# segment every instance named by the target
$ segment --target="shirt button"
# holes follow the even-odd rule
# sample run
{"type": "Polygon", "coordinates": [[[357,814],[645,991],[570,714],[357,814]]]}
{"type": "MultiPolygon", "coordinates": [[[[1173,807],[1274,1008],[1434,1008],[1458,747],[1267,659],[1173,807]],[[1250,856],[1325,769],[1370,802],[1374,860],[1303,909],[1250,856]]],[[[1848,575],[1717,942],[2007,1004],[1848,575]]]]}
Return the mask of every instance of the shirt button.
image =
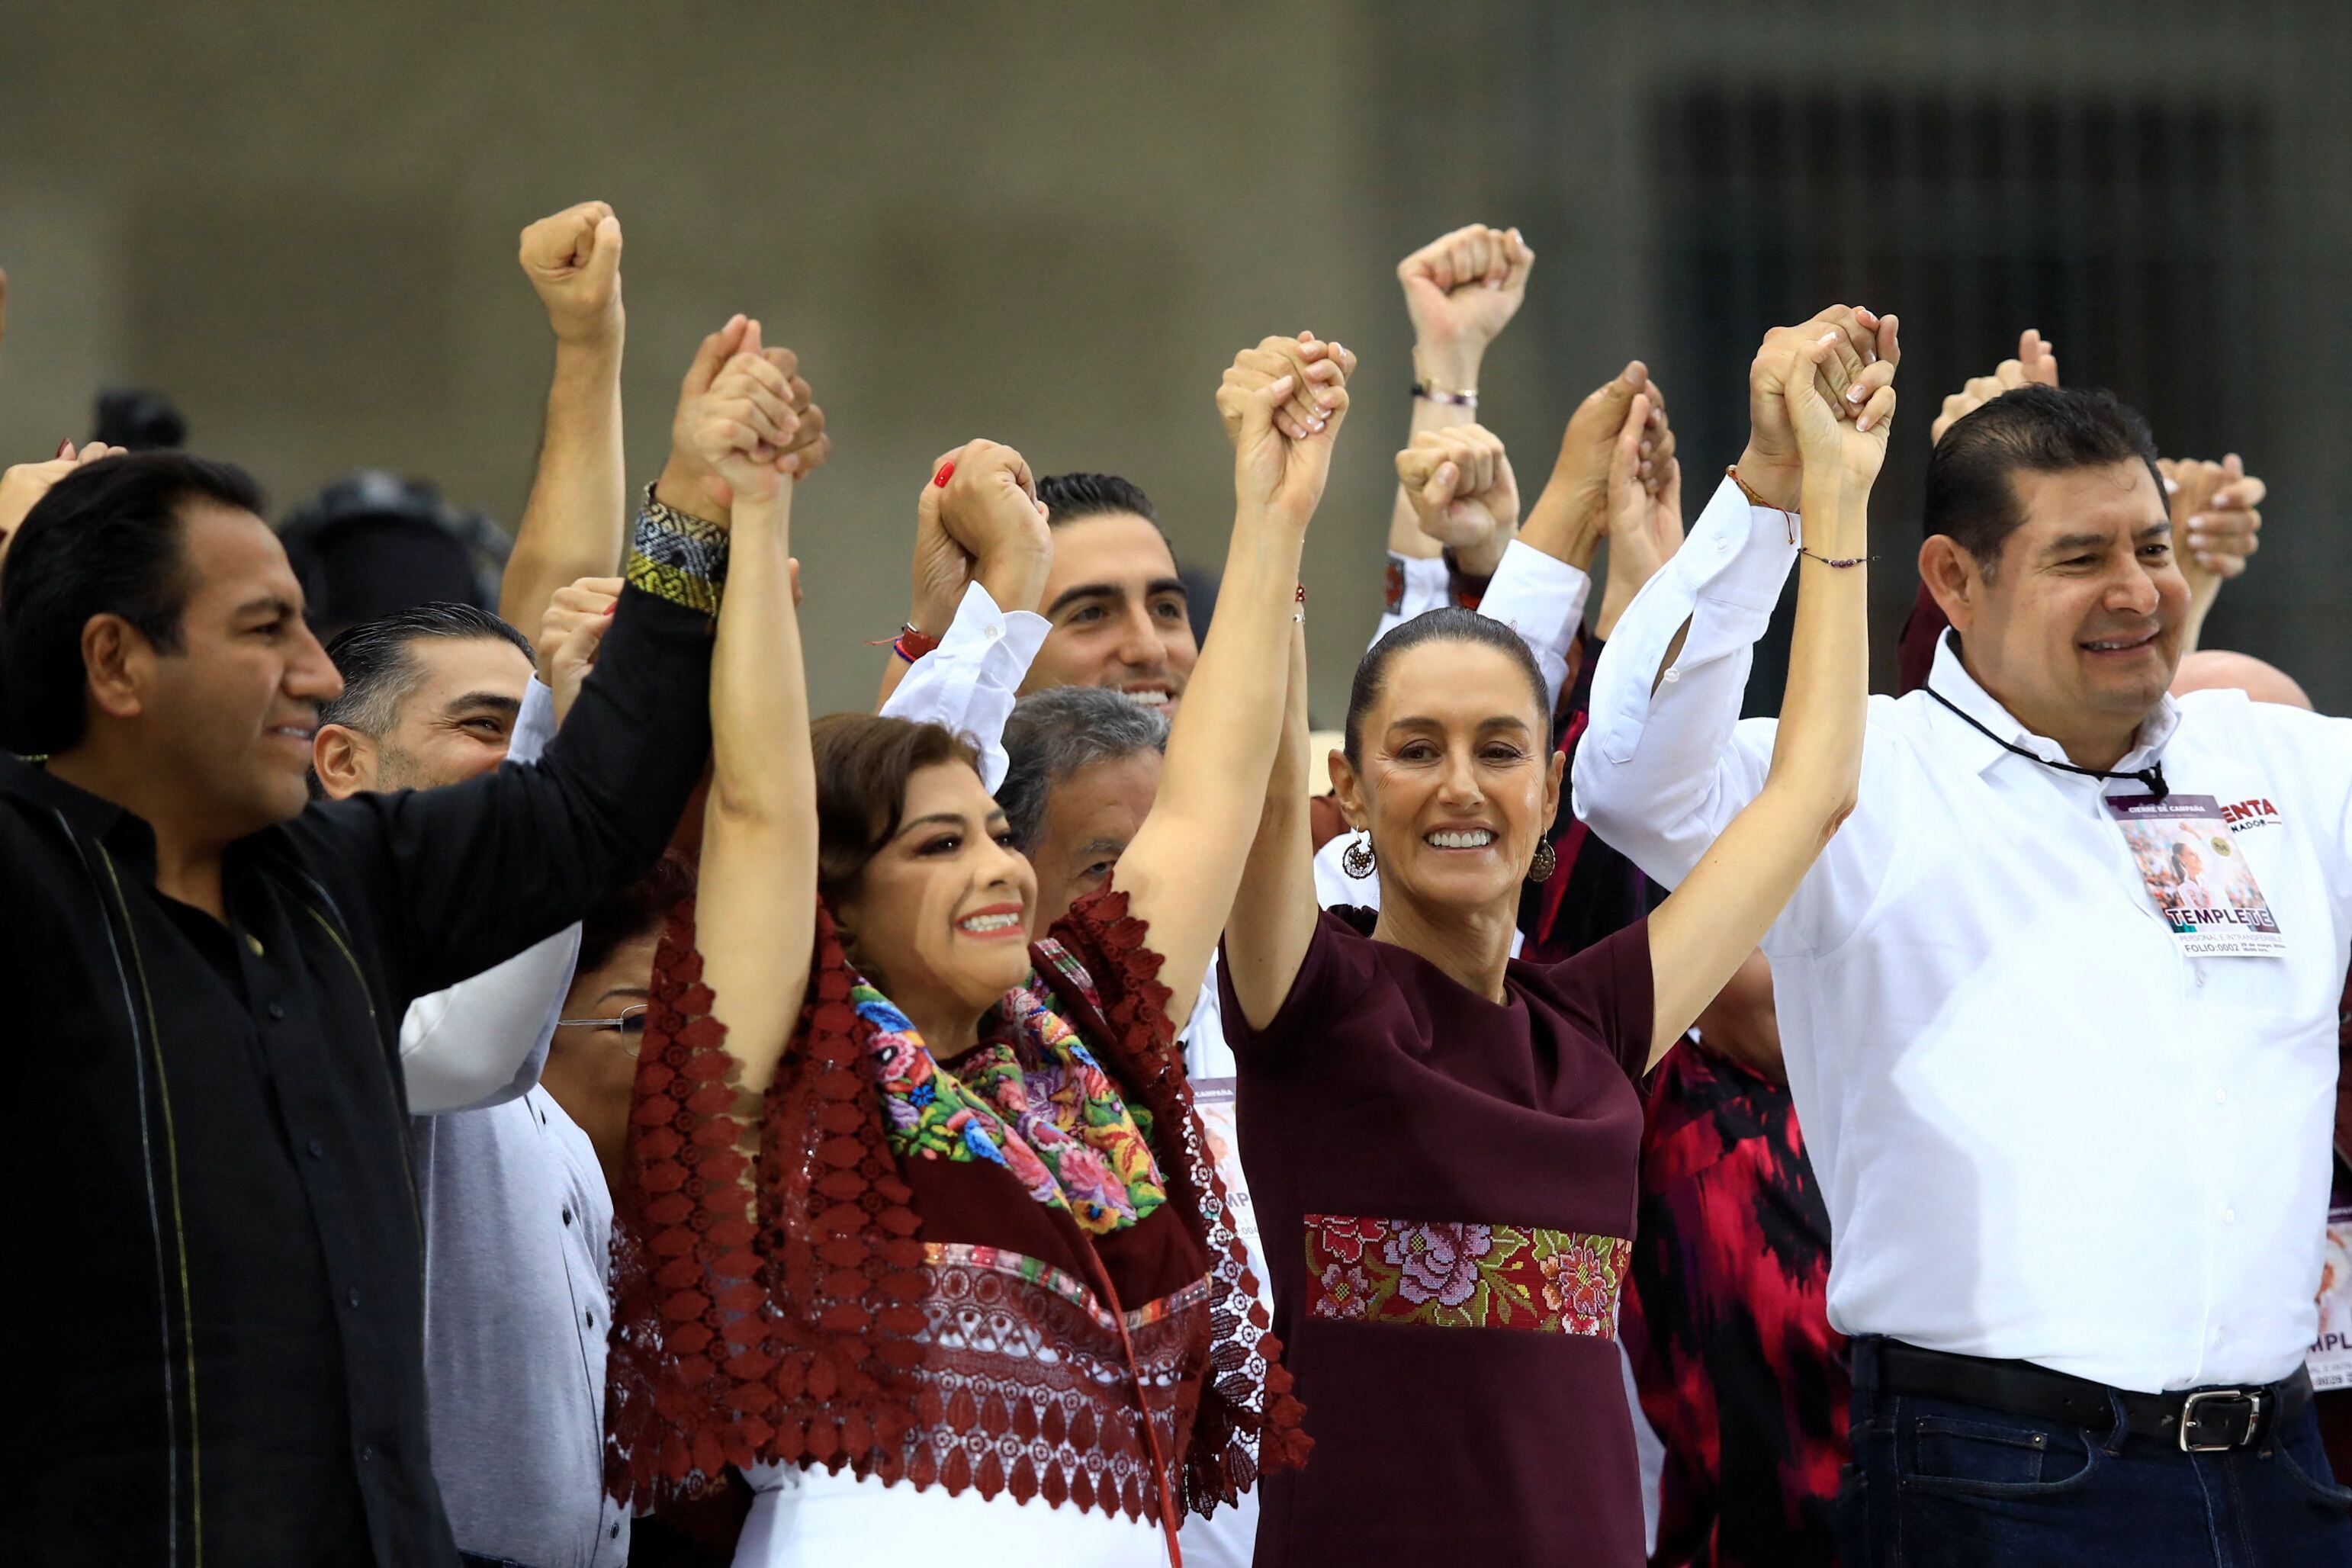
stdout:
{"type": "Polygon", "coordinates": [[[986,640],[993,641],[999,639],[1003,633],[1000,626],[992,625],[987,627],[984,635],[986,640]]]}
{"type": "Polygon", "coordinates": [[[363,1464],[371,1462],[373,1456],[373,1446],[363,1445],[359,1449],[357,1455],[358,1459],[363,1464]]]}
{"type": "Polygon", "coordinates": [[[2227,1089],[2217,1088],[2214,1091],[2214,1100],[2217,1104],[2226,1104],[2228,1100],[2227,1089]]]}
{"type": "Polygon", "coordinates": [[[619,1524],[615,1521],[610,1528],[607,1538],[616,1540],[619,1532],[619,1524]]]}
{"type": "Polygon", "coordinates": [[[2234,1207],[2229,1207],[2222,1211],[2222,1220],[2225,1225],[2234,1225],[2235,1219],[2234,1207]]]}
{"type": "Polygon", "coordinates": [[[1733,550],[1733,540],[1727,536],[1719,536],[1716,542],[1717,552],[1721,554],[1727,554],[1733,550]]]}
{"type": "Polygon", "coordinates": [[[361,1304],[361,1291],[356,1288],[352,1288],[347,1292],[347,1300],[350,1306],[355,1309],[361,1304]]]}
{"type": "Polygon", "coordinates": [[[273,1021],[283,1021],[286,1016],[285,1008],[281,1004],[273,1002],[268,1004],[266,1010],[268,1017],[273,1021]]]}
{"type": "Polygon", "coordinates": [[[2194,970],[2194,984],[2200,988],[2207,984],[2207,977],[2201,966],[2194,970]]]}
{"type": "Polygon", "coordinates": [[[1670,668],[1664,673],[1663,681],[1669,684],[1678,681],[1680,672],[1678,668],[1670,668]]]}
{"type": "Polygon", "coordinates": [[[307,1144],[307,1152],[314,1158],[320,1158],[323,1156],[324,1150],[322,1142],[313,1138],[307,1144]]]}

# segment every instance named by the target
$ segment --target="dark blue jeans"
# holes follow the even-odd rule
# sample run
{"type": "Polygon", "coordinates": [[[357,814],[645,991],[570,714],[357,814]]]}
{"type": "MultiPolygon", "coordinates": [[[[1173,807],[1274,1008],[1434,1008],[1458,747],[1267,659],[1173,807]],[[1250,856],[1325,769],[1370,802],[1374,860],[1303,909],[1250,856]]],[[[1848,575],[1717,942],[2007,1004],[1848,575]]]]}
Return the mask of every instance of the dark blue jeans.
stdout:
{"type": "Polygon", "coordinates": [[[1885,1394],[1877,1386],[1875,1360],[1862,1339],[1855,1341],[1852,1437],[1855,1461],[1844,1472],[1837,1522],[1843,1568],[2073,1568],[2076,1565],[2126,1565],[2130,1568],[2352,1568],[2352,1493],[2336,1484],[2309,1405],[2252,1448],[2188,1454],[2172,1443],[2123,1436],[2120,1408],[2114,1427],[2100,1433],[1942,1400],[1885,1394]]]}

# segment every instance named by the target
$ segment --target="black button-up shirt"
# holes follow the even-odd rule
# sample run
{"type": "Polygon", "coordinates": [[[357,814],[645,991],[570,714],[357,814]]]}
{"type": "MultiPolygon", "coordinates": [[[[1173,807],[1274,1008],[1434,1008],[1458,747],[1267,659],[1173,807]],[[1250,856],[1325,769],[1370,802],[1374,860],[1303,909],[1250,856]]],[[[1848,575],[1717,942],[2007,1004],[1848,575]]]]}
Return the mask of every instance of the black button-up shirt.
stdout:
{"type": "Polygon", "coordinates": [[[708,752],[708,619],[633,589],[625,594],[596,671],[542,761],[442,790],[327,803],[232,847],[225,863],[226,924],[157,891],[152,833],[142,820],[17,759],[0,757],[0,952],[11,1019],[0,1096],[0,1180],[19,1329],[0,1365],[0,1563],[439,1564],[457,1559],[429,1467],[422,1356],[421,1229],[411,1174],[397,1031],[409,1001],[490,967],[558,930],[649,866],[668,837],[708,752]]]}

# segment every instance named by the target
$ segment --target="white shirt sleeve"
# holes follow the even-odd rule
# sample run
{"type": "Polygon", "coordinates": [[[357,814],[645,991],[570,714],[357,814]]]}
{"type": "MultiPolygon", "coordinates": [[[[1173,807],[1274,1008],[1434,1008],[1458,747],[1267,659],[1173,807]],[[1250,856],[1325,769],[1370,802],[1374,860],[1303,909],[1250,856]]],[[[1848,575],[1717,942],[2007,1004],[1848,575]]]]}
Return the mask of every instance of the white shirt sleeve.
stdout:
{"type": "Polygon", "coordinates": [[[1001,610],[986,589],[976,582],[969,586],[950,626],[938,647],[913,663],[881,710],[882,716],[938,724],[971,741],[982,752],[982,781],[992,793],[1001,785],[1010,764],[1001,739],[1024,677],[1051,626],[1044,617],[1028,612],[1001,610]]]}
{"type": "Polygon", "coordinates": [[[1588,730],[1575,754],[1572,799],[1578,815],[1650,877],[1669,887],[1679,884],[1729,821],[1759,793],[1769,770],[1776,721],[1738,719],[1755,641],[1765,630],[1797,554],[1787,517],[1775,508],[1754,508],[1727,478],[1682,547],[1635,596],[1607,643],[1594,671],[1588,730]],[[1689,631],[1675,665],[1659,674],[1668,650],[1686,622],[1689,631]]]}
{"type": "Polygon", "coordinates": [[[1408,557],[1391,552],[1387,557],[1387,595],[1369,647],[1376,644],[1398,625],[1450,603],[1450,572],[1442,557],[1408,557]]]}
{"type": "Polygon", "coordinates": [[[1582,621],[1591,580],[1585,572],[1515,539],[1507,548],[1478,606],[1478,613],[1510,626],[1529,647],[1544,677],[1549,698],[1547,716],[1557,708],[1568,671],[1568,660],[1582,621]]]}
{"type": "MultiPolygon", "coordinates": [[[[423,1115],[478,1108],[518,1098],[539,1081],[562,1000],[570,988],[581,931],[576,923],[481,974],[414,1002],[404,1018],[399,1046],[412,1113],[423,1115]]],[[[556,728],[552,690],[534,676],[526,690],[507,757],[515,763],[536,763],[556,728]]]]}

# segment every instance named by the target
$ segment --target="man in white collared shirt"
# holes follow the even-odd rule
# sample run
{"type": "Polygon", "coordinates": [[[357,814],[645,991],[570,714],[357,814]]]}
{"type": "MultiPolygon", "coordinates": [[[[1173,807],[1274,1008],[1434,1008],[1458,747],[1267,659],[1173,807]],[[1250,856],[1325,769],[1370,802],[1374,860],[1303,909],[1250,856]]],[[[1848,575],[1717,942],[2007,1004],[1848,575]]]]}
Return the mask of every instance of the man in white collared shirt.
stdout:
{"type": "MultiPolygon", "coordinates": [[[[2226,1537],[2237,1562],[2352,1563],[2352,1523],[2319,1447],[2299,1366],[2314,1333],[2336,1061],[2336,1007],[2352,927],[2352,725],[2216,691],[2168,699],[2187,601],[2145,423],[2102,395],[2029,386],[1957,423],[1931,457],[1921,573],[1952,623],[1925,690],[1873,702],[1859,804],[1768,939],[1790,1078],[1832,1220],[1832,1321],[1855,1338],[1855,1448],[1842,1527],[1848,1563],[2091,1561],[2205,1563],[2226,1537]],[[2254,875],[2278,932],[2240,939],[2175,933],[2136,864],[2112,797],[2155,797],[2190,819],[2254,875]],[[2204,956],[2236,943],[2269,956],[2204,956]]],[[[1752,442],[1684,547],[1628,610],[1598,668],[1573,789],[1579,814],[1660,881],[1677,884],[1765,778],[1775,726],[1738,718],[1750,657],[1799,548],[1794,489],[1764,399],[1752,442]]],[[[1858,361],[1878,346],[1867,312],[1832,312],[1790,331],[1844,331],[1858,361]]]]}

